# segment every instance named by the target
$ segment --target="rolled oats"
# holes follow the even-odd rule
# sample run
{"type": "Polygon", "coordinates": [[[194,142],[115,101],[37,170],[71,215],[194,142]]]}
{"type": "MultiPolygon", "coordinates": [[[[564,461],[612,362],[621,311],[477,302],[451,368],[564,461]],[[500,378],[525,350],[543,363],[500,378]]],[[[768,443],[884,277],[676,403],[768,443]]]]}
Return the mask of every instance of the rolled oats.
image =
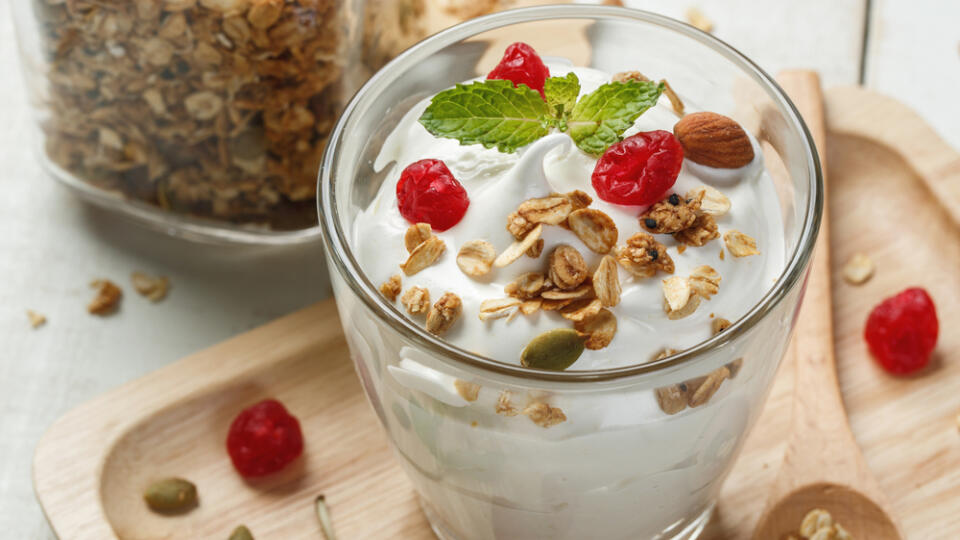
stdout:
{"type": "Polygon", "coordinates": [[[480,385],[459,379],[455,379],[454,384],[455,388],[459,395],[465,400],[469,402],[477,401],[481,387],[480,385]]]}
{"type": "Polygon", "coordinates": [[[560,289],[569,290],[576,288],[582,284],[588,277],[588,270],[582,255],[573,247],[562,243],[554,249],[549,258],[549,277],[552,283],[560,289]]]}
{"type": "Polygon", "coordinates": [[[481,302],[479,314],[479,319],[483,321],[497,319],[510,316],[518,311],[522,301],[516,298],[504,298],[502,299],[489,299],[481,302]]]}
{"type": "Polygon", "coordinates": [[[401,298],[401,302],[407,310],[410,315],[426,314],[430,308],[430,295],[429,290],[417,286],[413,286],[405,292],[401,298]]]}
{"type": "Polygon", "coordinates": [[[515,261],[536,244],[540,238],[542,230],[542,225],[538,224],[527,232],[523,239],[515,242],[511,245],[495,259],[494,266],[499,267],[504,267],[515,261]]]}
{"type": "Polygon", "coordinates": [[[572,210],[574,211],[586,208],[591,204],[593,200],[591,196],[580,190],[576,190],[563,194],[553,194],[562,196],[568,199],[572,206],[572,210]]]}
{"type": "Polygon", "coordinates": [[[434,304],[427,316],[426,325],[426,330],[436,335],[444,335],[456,321],[462,313],[462,303],[459,297],[453,293],[447,292],[434,304]]]}
{"type": "Polygon", "coordinates": [[[37,312],[27,309],[26,314],[30,323],[31,327],[35,329],[45,324],[47,320],[45,316],[37,312]]]}
{"type": "Polygon", "coordinates": [[[536,226],[527,220],[517,212],[514,212],[508,215],[506,228],[516,240],[521,240],[536,226]]]}
{"type": "Polygon", "coordinates": [[[461,247],[456,258],[457,264],[463,273],[470,276],[475,277],[486,275],[491,269],[496,256],[496,251],[492,244],[483,240],[473,240],[465,243],[461,247]]]}
{"type": "Polygon", "coordinates": [[[400,275],[393,275],[386,281],[382,283],[379,290],[386,298],[392,302],[396,300],[402,289],[402,279],[400,275]]]}
{"type": "Polygon", "coordinates": [[[540,309],[542,303],[542,299],[533,299],[531,300],[526,300],[521,303],[519,310],[522,314],[526,315],[530,315],[534,313],[540,309]]]}
{"type": "Polygon", "coordinates": [[[848,283],[856,285],[864,283],[872,277],[874,270],[874,263],[867,255],[858,252],[851,257],[843,267],[843,274],[844,278],[848,283]]]}
{"type": "Polygon", "coordinates": [[[122,297],[122,290],[115,284],[111,281],[106,279],[100,279],[92,282],[90,286],[98,290],[94,299],[89,303],[87,308],[89,313],[97,315],[106,315],[115,311],[122,297]]]}
{"type": "Polygon", "coordinates": [[[567,225],[588,248],[597,253],[606,254],[615,246],[618,238],[618,230],[612,218],[600,210],[592,209],[579,209],[569,214],[567,225]]]}
{"type": "Polygon", "coordinates": [[[715,219],[711,214],[703,213],[698,215],[691,225],[687,228],[673,234],[675,240],[682,244],[697,247],[701,247],[712,240],[720,236],[715,219]]]}
{"type": "Polygon", "coordinates": [[[689,280],[690,285],[694,293],[707,300],[708,300],[719,291],[719,284],[722,278],[716,270],[707,265],[703,265],[696,268],[692,271],[689,280]]]}
{"type": "Polygon", "coordinates": [[[525,252],[527,256],[533,258],[537,258],[541,255],[545,245],[545,242],[543,238],[540,238],[525,252]]]}
{"type": "Polygon", "coordinates": [[[664,296],[664,310],[670,320],[675,320],[685,317],[693,313],[699,305],[700,301],[700,297],[694,290],[688,278],[675,276],[662,281],[662,285],[664,296]]]}
{"type": "Polygon", "coordinates": [[[619,279],[619,273],[616,259],[609,255],[605,255],[601,261],[592,277],[592,283],[595,295],[601,302],[604,307],[612,307],[618,305],[620,301],[621,290],[622,291],[619,279]]]}
{"type": "Polygon", "coordinates": [[[581,300],[577,300],[559,310],[560,315],[564,318],[576,322],[580,322],[590,318],[598,314],[602,308],[602,302],[598,299],[585,299],[581,300]]]}
{"type": "Polygon", "coordinates": [[[755,239],[737,230],[731,230],[726,232],[723,236],[726,247],[734,257],[743,257],[760,254],[759,253],[755,239]]]}
{"type": "Polygon", "coordinates": [[[574,323],[574,329],[579,333],[581,337],[585,338],[584,345],[587,349],[594,350],[603,349],[611,343],[617,331],[617,320],[614,314],[609,310],[605,309],[601,309],[594,315],[583,319],[574,323]]]}
{"type": "Polygon", "coordinates": [[[436,236],[431,236],[411,251],[407,260],[399,266],[407,276],[412,276],[436,262],[445,249],[445,244],[442,239],[436,236]]]}
{"type": "Polygon", "coordinates": [[[686,383],[690,390],[690,395],[688,405],[693,408],[698,407],[708,402],[711,397],[717,392],[724,381],[730,377],[730,373],[727,367],[723,366],[711,372],[705,377],[699,378],[686,383]]]}
{"type": "Polygon", "coordinates": [[[556,300],[569,299],[573,300],[586,298],[593,295],[593,287],[591,283],[585,283],[575,289],[570,290],[554,289],[545,290],[541,294],[541,298],[547,300],[556,300]]]}
{"type": "Polygon", "coordinates": [[[661,82],[664,86],[663,94],[667,97],[671,104],[672,108],[677,115],[681,117],[685,114],[685,105],[679,96],[666,79],[661,79],[661,82]]]}
{"type": "Polygon", "coordinates": [[[572,210],[572,204],[568,198],[561,196],[538,198],[527,200],[520,204],[517,210],[517,214],[530,223],[536,224],[541,223],[547,225],[558,225],[568,218],[572,210]]]}
{"type": "Polygon", "coordinates": [[[696,219],[701,205],[699,196],[691,198],[681,198],[678,194],[673,193],[651,206],[645,213],[640,216],[640,224],[649,232],[661,234],[671,234],[691,227],[696,219]]]}
{"type": "Polygon", "coordinates": [[[408,228],[404,236],[404,243],[408,253],[412,252],[415,248],[433,236],[431,224],[425,223],[416,223],[408,228]]]}
{"type": "Polygon", "coordinates": [[[564,422],[567,418],[560,408],[550,406],[546,403],[538,401],[534,401],[525,407],[522,413],[528,417],[532,421],[539,426],[544,428],[548,428],[554,425],[564,422]]]}
{"type": "Polygon", "coordinates": [[[263,224],[275,229],[300,229],[316,224],[314,199],[317,167],[333,122],[344,102],[343,79],[351,30],[337,0],[161,0],[146,1],[41,0],[34,12],[41,25],[40,39],[48,60],[47,71],[49,119],[45,123],[47,157],[66,171],[98,187],[172,211],[234,222],[263,224]]]}
{"type": "Polygon", "coordinates": [[[520,410],[512,403],[512,392],[505,390],[499,394],[495,407],[495,412],[508,417],[520,414],[520,410]]]}
{"type": "Polygon", "coordinates": [[[169,278],[162,276],[156,277],[140,272],[133,272],[131,275],[131,281],[134,288],[137,292],[154,302],[158,302],[166,297],[169,289],[169,278]]]}
{"type": "Polygon", "coordinates": [[[806,514],[801,522],[799,531],[801,535],[809,538],[821,529],[827,528],[834,525],[834,521],[830,513],[823,509],[815,509],[810,511],[806,514]]]}
{"type": "Polygon", "coordinates": [[[665,247],[654,239],[650,234],[640,232],[635,234],[628,239],[625,246],[619,246],[616,252],[617,262],[634,276],[641,278],[653,277],[658,270],[670,274],[674,273],[674,264],[665,247]]]}
{"type": "Polygon", "coordinates": [[[546,278],[543,273],[535,272],[529,272],[520,275],[512,282],[505,286],[504,291],[510,296],[522,299],[529,299],[536,298],[546,286],[546,278]]]}
{"type": "Polygon", "coordinates": [[[715,188],[704,184],[703,186],[690,190],[687,194],[687,198],[697,197],[701,200],[700,210],[704,213],[718,217],[726,214],[731,209],[731,202],[725,195],[715,188]]]}

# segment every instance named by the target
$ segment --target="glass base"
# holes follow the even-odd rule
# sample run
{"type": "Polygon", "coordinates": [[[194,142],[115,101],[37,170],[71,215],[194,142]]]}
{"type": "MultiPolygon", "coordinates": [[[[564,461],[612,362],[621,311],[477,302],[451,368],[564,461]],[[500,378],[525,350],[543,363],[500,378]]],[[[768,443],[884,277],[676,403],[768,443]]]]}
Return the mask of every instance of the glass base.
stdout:
{"type": "MultiPolygon", "coordinates": [[[[693,519],[685,523],[679,523],[649,540],[696,540],[702,533],[711,518],[715,505],[711,505],[693,519]],[[679,530],[672,530],[678,527],[683,527],[679,530]]],[[[439,540],[472,540],[458,537],[451,532],[437,515],[418,497],[419,505],[426,516],[433,532],[439,540]]],[[[603,540],[599,538],[595,540],[603,540]]]]}

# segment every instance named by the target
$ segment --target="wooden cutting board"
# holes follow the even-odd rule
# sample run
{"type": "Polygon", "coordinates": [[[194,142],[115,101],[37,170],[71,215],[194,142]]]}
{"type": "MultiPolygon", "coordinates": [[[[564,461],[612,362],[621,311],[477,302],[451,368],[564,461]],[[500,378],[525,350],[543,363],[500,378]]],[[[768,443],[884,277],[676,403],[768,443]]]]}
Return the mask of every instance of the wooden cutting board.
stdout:
{"type": "MultiPolygon", "coordinates": [[[[34,465],[35,491],[57,535],[65,539],[135,539],[226,538],[237,524],[246,524],[258,539],[322,539],[313,510],[314,497],[325,493],[340,539],[392,538],[427,539],[434,538],[356,380],[332,301],[326,301],[186,358],[74,409],[54,424],[37,447],[34,465]],[[224,449],[227,426],[239,409],[268,396],[280,398],[301,420],[306,440],[305,456],[296,466],[266,480],[246,483],[233,471],[224,449]],[[181,474],[198,484],[201,503],[191,514],[162,518],[148,511],[139,496],[153,478],[181,474]]],[[[894,101],[854,87],[827,92],[828,160],[830,169],[836,344],[841,381],[854,432],[904,528],[907,537],[928,540],[956,538],[960,530],[960,357],[960,228],[946,209],[960,200],[960,157],[911,111],[894,101]],[[871,363],[860,335],[869,310],[882,299],[912,285],[926,286],[937,304],[942,332],[931,368],[915,378],[890,378],[871,363]],[[874,278],[858,288],[843,281],[839,268],[856,250],[869,254],[878,266],[874,278]]],[[[793,381],[788,359],[782,368],[757,425],[724,488],[719,506],[705,539],[747,538],[782,458],[793,381]]]]}

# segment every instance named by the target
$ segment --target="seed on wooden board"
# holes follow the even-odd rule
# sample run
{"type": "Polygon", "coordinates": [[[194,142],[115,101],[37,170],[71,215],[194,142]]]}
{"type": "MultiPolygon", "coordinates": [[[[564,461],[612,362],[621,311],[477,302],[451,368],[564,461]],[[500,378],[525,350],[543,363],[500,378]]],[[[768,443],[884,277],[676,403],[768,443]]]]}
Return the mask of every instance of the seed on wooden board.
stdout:
{"type": "Polygon", "coordinates": [[[150,508],[159,512],[172,513],[185,511],[195,506],[197,502],[197,490],[194,484],[182,478],[166,478],[153,483],[145,491],[143,497],[150,508]]]}
{"type": "Polygon", "coordinates": [[[253,536],[249,529],[245,525],[241,525],[235,528],[227,540],[254,540],[253,536]]]}

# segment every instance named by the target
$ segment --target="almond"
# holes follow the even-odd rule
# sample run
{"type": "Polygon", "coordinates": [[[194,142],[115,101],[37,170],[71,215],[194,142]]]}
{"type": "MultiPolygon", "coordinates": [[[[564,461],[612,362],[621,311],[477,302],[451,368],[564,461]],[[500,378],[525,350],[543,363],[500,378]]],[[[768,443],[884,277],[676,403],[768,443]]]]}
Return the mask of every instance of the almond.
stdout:
{"type": "Polygon", "coordinates": [[[740,168],[754,160],[754,151],[749,137],[740,125],[729,117],[710,112],[701,112],[686,115],[674,125],[674,133],[684,149],[685,157],[699,164],[719,168],[740,168]]]}

